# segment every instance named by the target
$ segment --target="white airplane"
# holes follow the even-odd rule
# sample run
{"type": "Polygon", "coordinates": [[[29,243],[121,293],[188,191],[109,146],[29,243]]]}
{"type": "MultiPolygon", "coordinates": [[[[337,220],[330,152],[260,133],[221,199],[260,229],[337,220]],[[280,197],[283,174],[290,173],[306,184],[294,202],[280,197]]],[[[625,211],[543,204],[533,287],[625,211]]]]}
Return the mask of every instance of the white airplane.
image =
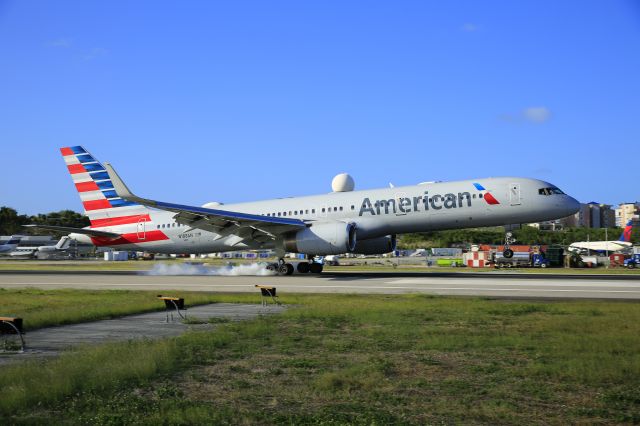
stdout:
{"type": "Polygon", "coordinates": [[[630,220],[626,225],[619,239],[620,240],[606,241],[585,241],[572,243],[568,248],[569,251],[579,252],[586,251],[601,251],[612,252],[621,251],[632,247],[632,243],[630,242],[633,225],[633,220],[630,220]]]}
{"type": "Polygon", "coordinates": [[[410,186],[354,191],[347,187],[344,191],[312,196],[296,197],[223,205],[214,201],[199,207],[152,200],[133,195],[109,163],[104,166],[81,146],[61,148],[62,154],[92,226],[82,229],[48,226],[39,227],[72,232],[71,237],[79,241],[126,250],[146,251],[160,253],[204,253],[258,249],[274,249],[279,258],[278,273],[293,274],[293,265],[284,262],[284,253],[289,252],[305,254],[311,262],[300,262],[297,267],[299,272],[321,273],[322,265],[313,261],[316,256],[350,253],[361,254],[383,254],[394,250],[397,234],[456,228],[465,228],[536,222],[565,217],[578,211],[579,203],[552,184],[540,180],[514,177],[491,178],[451,182],[431,182],[410,186]]]}
{"type": "Polygon", "coordinates": [[[6,255],[7,254],[13,251],[19,244],[21,240],[22,236],[20,236],[12,235],[7,242],[0,243],[0,254],[6,255]]]}
{"type": "Polygon", "coordinates": [[[73,240],[70,236],[63,236],[57,243],[56,245],[30,246],[26,246],[18,247],[9,253],[10,256],[16,258],[32,258],[37,257],[41,254],[46,255],[55,255],[64,252],[70,248],[73,240]]]}

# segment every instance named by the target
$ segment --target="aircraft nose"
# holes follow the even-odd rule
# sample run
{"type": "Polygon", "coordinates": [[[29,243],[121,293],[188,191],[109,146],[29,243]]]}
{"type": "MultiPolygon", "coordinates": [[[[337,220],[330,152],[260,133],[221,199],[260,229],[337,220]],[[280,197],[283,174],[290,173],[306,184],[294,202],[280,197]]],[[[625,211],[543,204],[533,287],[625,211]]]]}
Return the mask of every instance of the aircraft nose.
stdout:
{"type": "Polygon", "coordinates": [[[576,200],[576,199],[572,197],[567,195],[563,206],[566,210],[566,215],[564,216],[568,216],[574,214],[579,211],[580,207],[580,202],[576,200]]]}

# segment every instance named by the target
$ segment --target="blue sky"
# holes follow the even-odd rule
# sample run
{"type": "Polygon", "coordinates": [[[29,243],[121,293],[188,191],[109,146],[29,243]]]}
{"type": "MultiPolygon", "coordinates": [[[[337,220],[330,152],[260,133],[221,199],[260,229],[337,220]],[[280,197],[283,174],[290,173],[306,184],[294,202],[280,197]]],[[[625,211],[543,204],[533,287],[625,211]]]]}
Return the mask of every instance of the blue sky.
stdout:
{"type": "Polygon", "coordinates": [[[343,171],[353,175],[358,189],[417,183],[428,180],[448,180],[510,175],[548,179],[580,200],[613,203],[638,199],[640,114],[640,5],[630,1],[453,1],[449,2],[405,1],[296,1],[178,2],[0,1],[0,135],[1,147],[0,203],[30,213],[82,208],[57,148],[82,144],[100,160],[112,162],[132,189],[146,197],[189,204],[202,204],[208,201],[232,202],[329,192],[332,176],[343,171]]]}

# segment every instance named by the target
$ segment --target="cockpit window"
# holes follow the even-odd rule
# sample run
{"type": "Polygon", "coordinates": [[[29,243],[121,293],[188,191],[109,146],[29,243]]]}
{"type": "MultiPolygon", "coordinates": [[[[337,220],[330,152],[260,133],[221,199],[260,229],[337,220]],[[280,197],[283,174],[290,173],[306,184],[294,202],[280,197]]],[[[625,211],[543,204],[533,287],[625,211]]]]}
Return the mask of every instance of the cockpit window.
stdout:
{"type": "Polygon", "coordinates": [[[548,195],[557,194],[561,195],[565,193],[558,188],[556,187],[548,187],[546,188],[540,188],[539,190],[539,194],[542,195],[548,195]]]}

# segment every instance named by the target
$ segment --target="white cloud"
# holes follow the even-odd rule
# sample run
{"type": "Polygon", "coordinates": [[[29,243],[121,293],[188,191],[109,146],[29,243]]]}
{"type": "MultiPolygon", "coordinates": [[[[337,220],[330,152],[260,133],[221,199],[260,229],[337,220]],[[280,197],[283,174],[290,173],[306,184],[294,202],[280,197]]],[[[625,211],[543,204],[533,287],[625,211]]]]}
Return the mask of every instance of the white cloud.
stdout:
{"type": "Polygon", "coordinates": [[[529,107],[525,109],[522,113],[523,117],[528,121],[535,123],[542,123],[548,121],[551,117],[551,113],[549,109],[545,107],[539,106],[541,107],[529,107]]]}
{"type": "Polygon", "coordinates": [[[470,23],[465,23],[465,24],[461,26],[461,30],[465,32],[474,32],[478,30],[479,29],[477,25],[470,23]]]}
{"type": "Polygon", "coordinates": [[[498,118],[502,121],[513,123],[517,123],[528,122],[536,124],[540,124],[545,122],[551,119],[552,115],[550,110],[545,107],[540,106],[536,107],[529,107],[524,109],[517,113],[510,112],[499,115],[498,118]]]}
{"type": "Polygon", "coordinates": [[[51,40],[45,43],[47,47],[63,48],[67,48],[71,47],[72,43],[72,39],[68,38],[57,38],[59,39],[51,40]]]}
{"type": "Polygon", "coordinates": [[[98,47],[94,48],[92,48],[88,53],[83,56],[84,61],[88,61],[105,56],[108,52],[108,50],[104,48],[98,47]]]}

